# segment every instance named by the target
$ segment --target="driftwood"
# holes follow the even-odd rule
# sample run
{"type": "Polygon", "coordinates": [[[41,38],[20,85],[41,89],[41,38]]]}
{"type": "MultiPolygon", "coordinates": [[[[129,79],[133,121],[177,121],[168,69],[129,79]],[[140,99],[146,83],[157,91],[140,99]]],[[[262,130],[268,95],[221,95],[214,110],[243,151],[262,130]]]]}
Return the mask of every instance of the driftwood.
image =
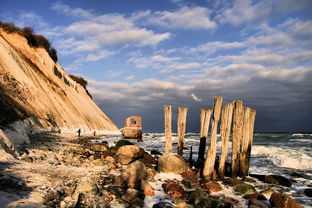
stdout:
{"type": "Polygon", "coordinates": [[[214,101],[213,118],[212,124],[210,141],[210,145],[208,149],[204,165],[203,174],[204,178],[207,179],[212,179],[213,172],[214,170],[216,155],[217,132],[217,130],[220,117],[222,104],[222,97],[218,96],[219,97],[216,97],[214,101]]]}
{"type": "Polygon", "coordinates": [[[232,140],[232,177],[236,177],[238,176],[239,166],[239,156],[242,138],[243,122],[243,102],[241,101],[234,101],[234,116],[232,140]]]}
{"type": "Polygon", "coordinates": [[[171,105],[166,105],[164,106],[165,128],[165,144],[166,150],[165,148],[165,153],[171,153],[172,151],[172,117],[172,109],[171,105]]]}
{"type": "Polygon", "coordinates": [[[198,161],[204,161],[205,155],[206,143],[207,137],[208,139],[208,134],[210,119],[212,111],[213,110],[207,109],[201,109],[200,114],[200,142],[198,154],[198,161]]]}
{"type": "Polygon", "coordinates": [[[178,154],[182,156],[183,152],[183,143],[185,134],[186,124],[186,120],[188,108],[184,107],[179,107],[178,112],[177,127],[178,125],[178,154]]]}
{"type": "Polygon", "coordinates": [[[227,156],[228,152],[229,140],[231,129],[232,120],[233,114],[233,107],[234,105],[235,104],[231,103],[222,108],[221,125],[221,134],[222,144],[221,151],[222,149],[221,158],[219,163],[218,174],[219,172],[219,176],[222,180],[224,177],[224,171],[225,163],[227,156]]]}

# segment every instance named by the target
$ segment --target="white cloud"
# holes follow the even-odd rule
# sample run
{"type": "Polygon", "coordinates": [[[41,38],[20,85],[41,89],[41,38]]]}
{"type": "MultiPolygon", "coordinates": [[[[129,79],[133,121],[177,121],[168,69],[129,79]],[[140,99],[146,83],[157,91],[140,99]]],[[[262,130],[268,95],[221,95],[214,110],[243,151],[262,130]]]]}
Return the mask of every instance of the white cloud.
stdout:
{"type": "Polygon", "coordinates": [[[193,93],[191,93],[191,97],[192,97],[194,101],[199,102],[201,102],[203,100],[199,98],[193,93]]]}
{"type": "Polygon", "coordinates": [[[126,80],[132,80],[136,77],[133,75],[125,77],[126,80]]]}
{"type": "Polygon", "coordinates": [[[87,54],[88,55],[84,58],[82,58],[82,61],[87,62],[92,62],[107,58],[117,53],[113,51],[103,50],[102,50],[97,53],[93,53],[87,54]]]}
{"type": "Polygon", "coordinates": [[[173,28],[179,29],[202,30],[210,30],[216,28],[216,23],[211,20],[209,16],[211,12],[208,8],[202,7],[182,7],[175,11],[157,11],[151,14],[143,19],[143,24],[153,24],[172,29],[173,28]]]}
{"type": "Polygon", "coordinates": [[[52,9],[53,9],[64,15],[65,15],[77,18],[89,18],[93,17],[93,14],[91,12],[84,9],[78,8],[72,8],[64,4],[60,3],[56,3],[52,5],[52,9]]]}

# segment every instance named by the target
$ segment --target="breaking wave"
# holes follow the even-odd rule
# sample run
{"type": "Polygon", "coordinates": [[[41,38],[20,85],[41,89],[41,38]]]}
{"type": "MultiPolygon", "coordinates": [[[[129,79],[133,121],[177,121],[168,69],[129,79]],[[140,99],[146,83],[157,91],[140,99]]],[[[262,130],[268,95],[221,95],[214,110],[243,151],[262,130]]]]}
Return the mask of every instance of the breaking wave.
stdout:
{"type": "Polygon", "coordinates": [[[279,167],[291,168],[296,169],[307,170],[311,170],[312,168],[312,157],[304,153],[297,150],[283,148],[279,147],[257,146],[253,146],[252,149],[252,155],[261,156],[265,156],[275,165],[279,167]]]}

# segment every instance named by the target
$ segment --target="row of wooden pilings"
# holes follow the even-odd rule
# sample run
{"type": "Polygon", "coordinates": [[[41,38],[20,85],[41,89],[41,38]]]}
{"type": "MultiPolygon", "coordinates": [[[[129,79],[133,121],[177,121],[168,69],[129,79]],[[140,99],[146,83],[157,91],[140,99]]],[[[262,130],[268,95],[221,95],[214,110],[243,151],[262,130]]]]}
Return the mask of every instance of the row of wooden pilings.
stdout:
{"type": "MultiPolygon", "coordinates": [[[[204,162],[202,174],[205,179],[213,179],[213,174],[215,167],[217,143],[218,127],[220,119],[221,117],[220,132],[222,143],[220,160],[217,168],[217,173],[220,179],[224,179],[225,163],[227,158],[229,146],[229,139],[231,135],[232,141],[231,170],[232,177],[243,177],[248,176],[251,150],[253,140],[253,136],[256,111],[247,107],[243,107],[243,102],[239,100],[234,101],[222,107],[223,98],[219,96],[214,99],[213,110],[209,109],[201,109],[200,114],[200,141],[198,155],[198,162],[204,162]],[[210,144],[205,158],[206,142],[210,125],[211,122],[210,135],[210,144]]],[[[183,143],[186,127],[186,120],[188,108],[184,107],[179,107],[178,112],[177,124],[178,140],[178,154],[182,156],[183,152],[183,143]]],[[[169,104],[164,106],[165,126],[165,153],[172,153],[172,130],[171,126],[172,120],[172,108],[169,104]]]]}

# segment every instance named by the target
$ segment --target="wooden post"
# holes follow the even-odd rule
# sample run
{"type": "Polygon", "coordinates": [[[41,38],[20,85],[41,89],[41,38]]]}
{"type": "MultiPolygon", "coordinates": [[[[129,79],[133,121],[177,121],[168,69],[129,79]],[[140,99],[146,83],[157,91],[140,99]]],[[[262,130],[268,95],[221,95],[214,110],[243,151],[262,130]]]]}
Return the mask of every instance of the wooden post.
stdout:
{"type": "Polygon", "coordinates": [[[232,177],[236,177],[238,176],[239,164],[239,156],[242,138],[243,120],[243,102],[241,101],[234,101],[234,116],[232,140],[232,177]]]}
{"type": "Polygon", "coordinates": [[[228,148],[229,138],[231,130],[232,119],[233,115],[233,108],[234,104],[232,103],[228,104],[222,108],[221,125],[221,130],[222,146],[221,151],[222,149],[221,157],[218,170],[219,176],[222,180],[224,177],[224,171],[225,163],[228,152],[228,148]]]}
{"type": "Polygon", "coordinates": [[[198,161],[204,161],[206,144],[206,140],[208,137],[208,132],[210,120],[211,115],[212,111],[213,110],[207,109],[201,109],[200,114],[200,142],[198,154],[198,161]]]}
{"type": "Polygon", "coordinates": [[[186,124],[186,120],[188,108],[184,107],[179,107],[178,112],[178,117],[177,121],[178,129],[178,154],[182,156],[183,152],[183,142],[185,134],[186,124]]]}
{"type": "Polygon", "coordinates": [[[254,127],[256,114],[256,110],[251,109],[253,110],[250,111],[250,115],[249,122],[250,120],[249,129],[250,127],[249,134],[250,132],[249,137],[248,148],[246,158],[247,156],[247,176],[249,172],[250,159],[251,153],[251,152],[253,141],[254,127]]]}
{"type": "Polygon", "coordinates": [[[240,163],[239,175],[240,177],[244,177],[247,176],[248,172],[248,167],[247,162],[248,164],[247,155],[248,147],[249,143],[250,129],[250,108],[246,108],[248,107],[244,108],[243,125],[243,134],[241,146],[240,157],[240,163]]]}
{"type": "Polygon", "coordinates": [[[171,120],[172,113],[172,109],[171,105],[164,105],[164,109],[165,131],[165,153],[171,153],[172,151],[172,119],[171,120]]]}
{"type": "Polygon", "coordinates": [[[217,132],[218,128],[218,123],[220,118],[222,103],[222,97],[218,96],[219,97],[216,97],[214,101],[213,118],[212,124],[211,133],[210,145],[208,149],[204,166],[203,174],[204,178],[209,180],[212,179],[215,164],[216,154],[217,132]]]}

